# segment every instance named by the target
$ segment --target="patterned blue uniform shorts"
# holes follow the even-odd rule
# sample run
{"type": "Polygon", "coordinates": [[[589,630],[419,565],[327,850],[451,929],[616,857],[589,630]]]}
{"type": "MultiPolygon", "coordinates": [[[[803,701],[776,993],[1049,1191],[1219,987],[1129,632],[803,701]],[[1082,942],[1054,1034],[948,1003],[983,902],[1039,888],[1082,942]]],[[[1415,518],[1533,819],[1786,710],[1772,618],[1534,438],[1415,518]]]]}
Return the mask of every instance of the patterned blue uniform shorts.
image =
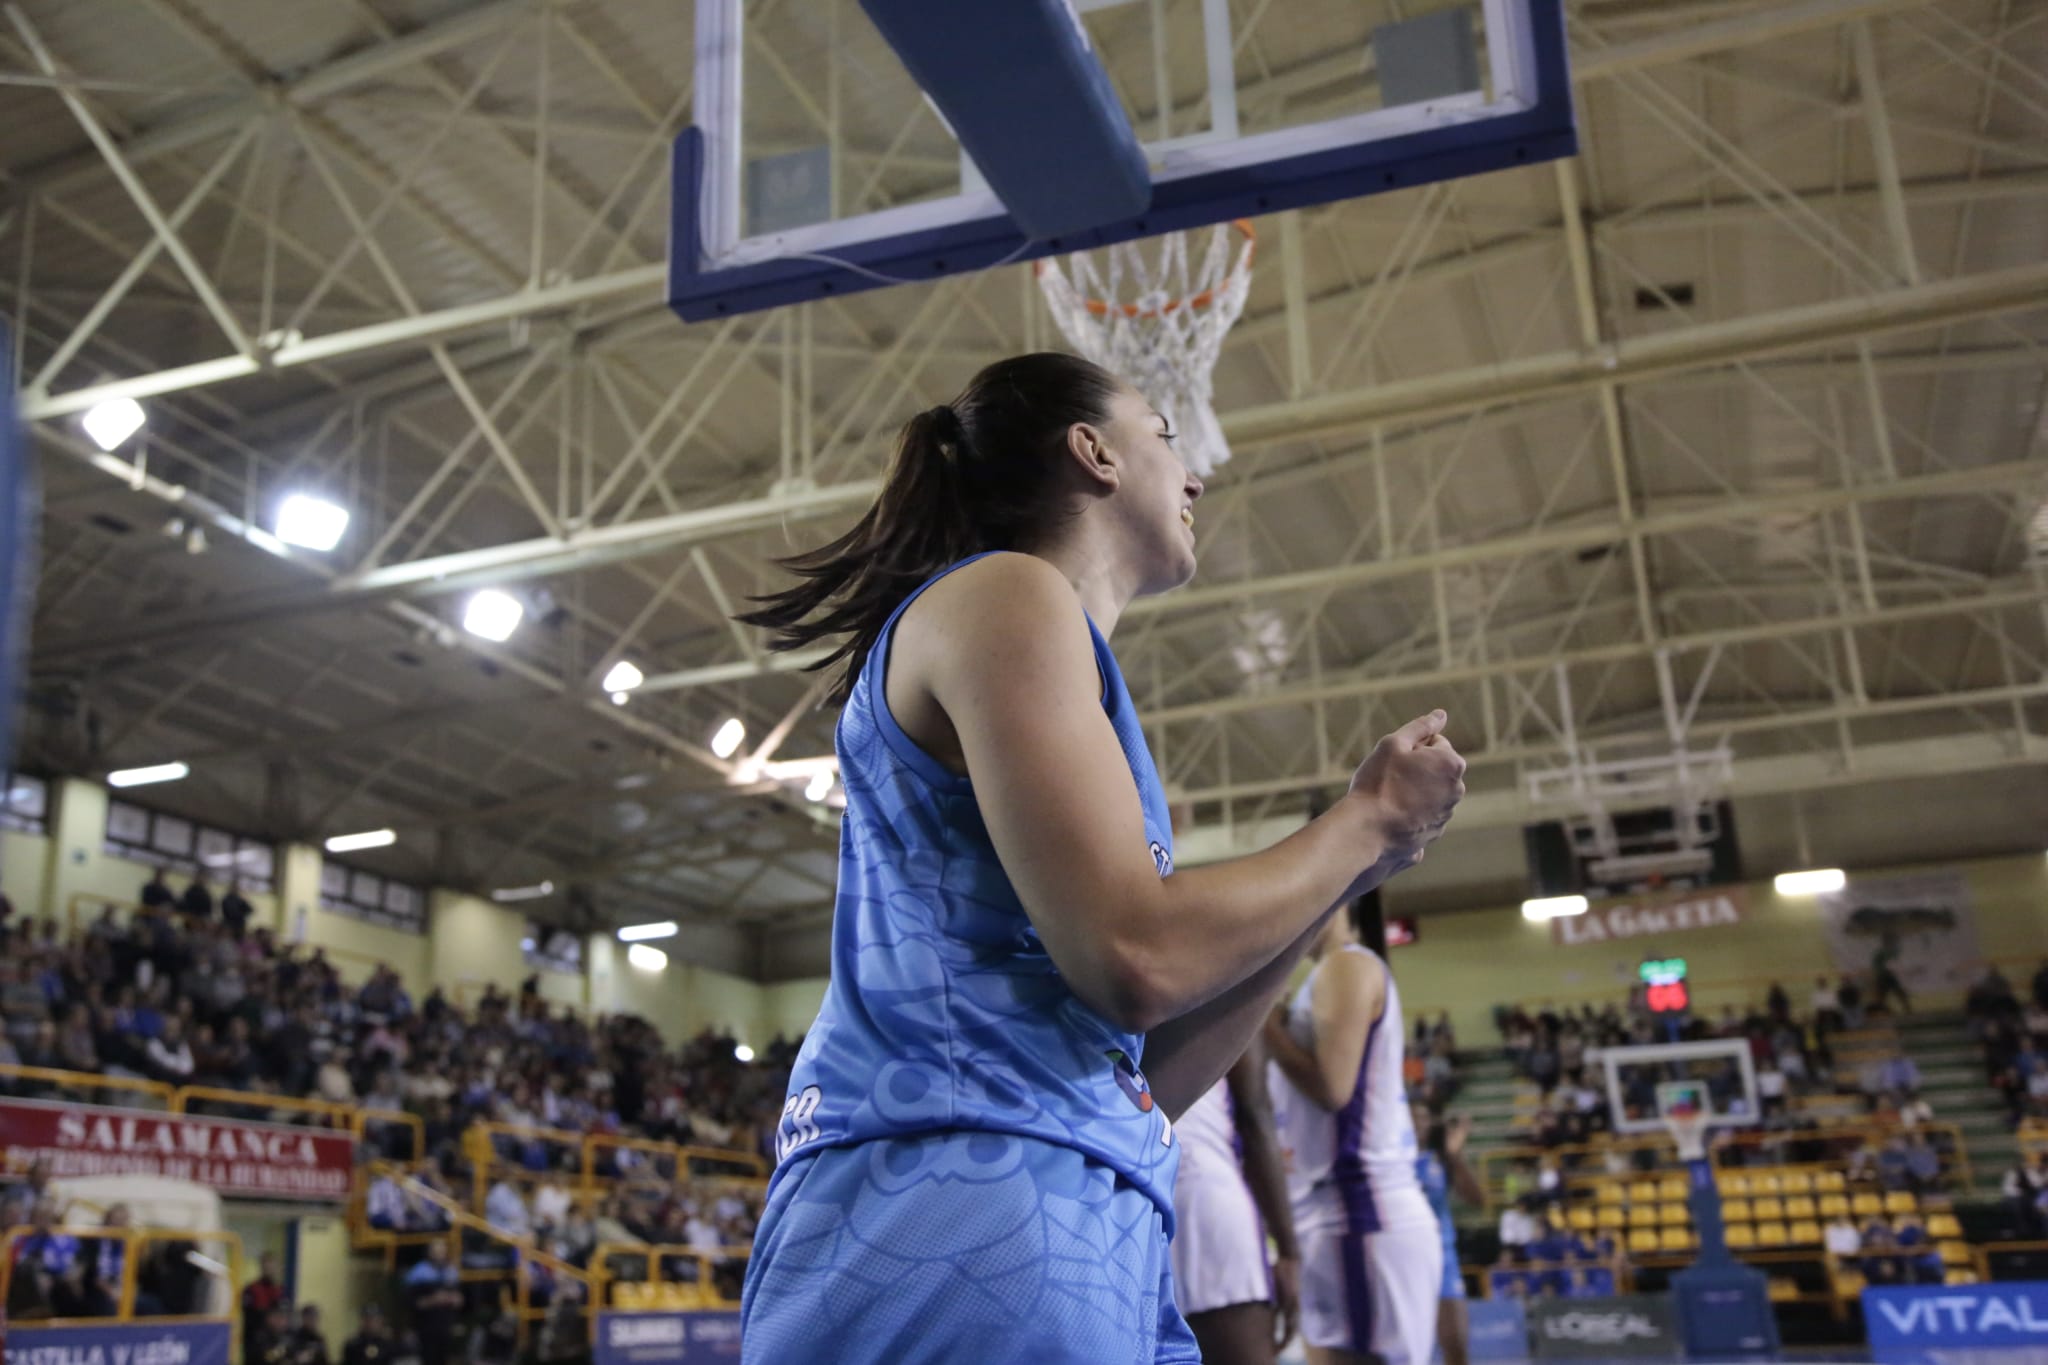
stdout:
{"type": "Polygon", "coordinates": [[[1107,1365],[1200,1362],[1199,1348],[1174,1304],[1167,1236],[1158,1206],[1110,1169],[1073,1149],[1002,1133],[950,1130],[827,1148],[788,1164],[774,1180],[756,1237],[742,1304],[743,1359],[753,1365],[954,1365],[1107,1365]]]}

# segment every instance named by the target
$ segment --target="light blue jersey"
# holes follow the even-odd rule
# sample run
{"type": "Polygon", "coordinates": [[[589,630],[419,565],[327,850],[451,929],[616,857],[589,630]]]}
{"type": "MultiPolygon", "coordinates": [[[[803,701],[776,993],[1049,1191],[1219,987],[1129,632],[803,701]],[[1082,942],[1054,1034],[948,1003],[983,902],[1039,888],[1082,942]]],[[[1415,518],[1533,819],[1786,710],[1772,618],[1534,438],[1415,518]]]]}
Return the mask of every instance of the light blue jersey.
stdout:
{"type": "Polygon", "coordinates": [[[1416,1159],[1417,1180],[1438,1221],[1444,1249],[1442,1298],[1464,1298],[1466,1294],[1458,1259],[1455,1221],[1451,1205],[1448,1175],[1442,1160],[1433,1150],[1423,1150],[1416,1159]]]}
{"type": "MultiPolygon", "coordinates": [[[[1140,1070],[1144,1042],[1084,1005],[1061,978],[999,862],[968,779],[952,774],[906,736],[887,707],[884,682],[893,630],[917,592],[898,607],[872,649],[840,718],[836,744],[846,796],[829,989],[792,1070],[764,1217],[749,1268],[744,1340],[748,1360],[864,1361],[979,1358],[984,1360],[1199,1359],[1173,1304],[1166,1258],[1178,1148],[1140,1070]]],[[[1150,855],[1162,877],[1172,871],[1171,825],[1163,790],[1114,654],[1090,621],[1105,709],[1135,779],[1150,855]]]]}

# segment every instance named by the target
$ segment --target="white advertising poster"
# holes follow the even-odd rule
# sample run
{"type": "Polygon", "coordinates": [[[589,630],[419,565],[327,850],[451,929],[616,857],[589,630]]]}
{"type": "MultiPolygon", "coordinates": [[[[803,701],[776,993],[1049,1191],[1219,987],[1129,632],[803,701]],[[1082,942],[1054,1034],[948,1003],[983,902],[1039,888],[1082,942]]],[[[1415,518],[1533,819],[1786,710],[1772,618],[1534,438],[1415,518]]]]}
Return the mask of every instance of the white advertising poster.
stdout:
{"type": "Polygon", "coordinates": [[[1839,969],[1863,974],[1867,987],[1878,961],[1884,957],[1910,993],[1963,991],[1980,972],[1978,943],[1966,880],[1959,871],[1885,877],[1851,877],[1841,891],[1818,896],[1833,960],[1839,969]]]}

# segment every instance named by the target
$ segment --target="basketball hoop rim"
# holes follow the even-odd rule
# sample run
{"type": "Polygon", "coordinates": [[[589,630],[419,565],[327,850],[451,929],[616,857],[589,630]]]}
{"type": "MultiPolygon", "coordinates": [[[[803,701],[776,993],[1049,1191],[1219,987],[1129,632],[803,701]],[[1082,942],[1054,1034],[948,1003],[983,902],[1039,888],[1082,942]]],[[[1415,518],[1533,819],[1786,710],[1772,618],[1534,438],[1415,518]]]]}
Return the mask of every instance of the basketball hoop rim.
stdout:
{"type": "MultiPolygon", "coordinates": [[[[1239,260],[1230,267],[1218,283],[1186,299],[1171,299],[1156,308],[1142,308],[1135,304],[1118,304],[1085,295],[1082,301],[1089,315],[1100,317],[1116,313],[1128,318],[1163,316],[1184,309],[1202,309],[1213,305],[1216,293],[1241,270],[1249,272],[1256,258],[1257,234],[1251,221],[1243,218],[1229,219],[1225,225],[1237,232],[1245,239],[1246,249],[1239,260]]],[[[1034,277],[1042,277],[1048,263],[1043,259],[1033,262],[1034,277]]]]}

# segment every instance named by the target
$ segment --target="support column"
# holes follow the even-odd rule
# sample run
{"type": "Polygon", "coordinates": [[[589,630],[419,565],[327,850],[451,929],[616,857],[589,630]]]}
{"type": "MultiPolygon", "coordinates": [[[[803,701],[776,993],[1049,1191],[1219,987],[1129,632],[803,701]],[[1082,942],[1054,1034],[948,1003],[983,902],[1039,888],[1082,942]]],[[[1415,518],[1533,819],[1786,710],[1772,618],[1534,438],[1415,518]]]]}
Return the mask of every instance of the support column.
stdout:
{"type": "MultiPolygon", "coordinates": [[[[54,780],[49,797],[47,862],[44,871],[41,900],[35,912],[42,917],[63,916],[73,893],[100,889],[86,884],[101,856],[106,830],[108,791],[98,784],[71,776],[54,780]]],[[[127,894],[138,894],[140,881],[127,894]]]]}
{"type": "Polygon", "coordinates": [[[284,942],[299,944],[309,941],[312,920],[320,905],[320,886],[324,862],[321,851],[311,845],[287,844],[278,847],[276,887],[277,921],[269,926],[284,942]]]}

